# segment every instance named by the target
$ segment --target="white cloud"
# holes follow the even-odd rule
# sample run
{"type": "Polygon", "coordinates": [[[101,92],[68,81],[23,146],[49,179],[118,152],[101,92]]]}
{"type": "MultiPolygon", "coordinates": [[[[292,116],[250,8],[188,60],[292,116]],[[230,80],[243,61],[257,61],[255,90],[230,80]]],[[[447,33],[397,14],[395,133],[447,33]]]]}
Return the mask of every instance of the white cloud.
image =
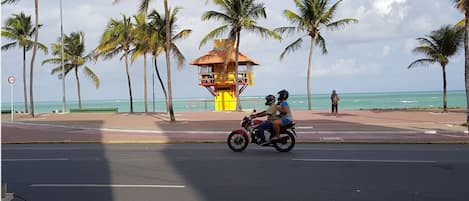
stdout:
{"type": "Polygon", "coordinates": [[[376,0],[373,2],[373,6],[377,11],[377,13],[383,16],[385,15],[389,15],[393,10],[393,8],[395,8],[402,4],[406,2],[406,0],[376,0]]]}
{"type": "Polygon", "coordinates": [[[388,56],[390,54],[391,50],[392,50],[390,46],[387,45],[383,47],[382,56],[388,56]]]}
{"type": "Polygon", "coordinates": [[[330,65],[318,65],[312,69],[312,77],[330,77],[341,76],[362,75],[369,75],[378,74],[380,71],[380,66],[376,64],[369,63],[365,64],[360,64],[354,59],[340,59],[334,63],[330,65]]]}

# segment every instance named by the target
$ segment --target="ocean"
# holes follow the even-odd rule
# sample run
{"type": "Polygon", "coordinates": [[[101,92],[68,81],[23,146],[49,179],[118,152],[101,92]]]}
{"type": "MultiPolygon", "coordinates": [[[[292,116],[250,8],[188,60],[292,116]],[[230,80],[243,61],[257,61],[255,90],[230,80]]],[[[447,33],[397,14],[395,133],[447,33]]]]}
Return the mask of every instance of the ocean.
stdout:
{"type": "MultiPolygon", "coordinates": [[[[339,110],[362,109],[384,109],[433,108],[442,107],[443,103],[443,95],[441,91],[430,91],[428,92],[397,92],[375,93],[346,93],[340,94],[339,110]]],[[[175,98],[173,101],[174,112],[201,111],[214,111],[214,106],[213,99],[205,98],[175,98]]],[[[128,99],[119,99],[115,100],[82,100],[82,108],[118,108],[118,112],[130,112],[130,105],[128,99]]],[[[264,96],[242,96],[241,101],[242,109],[247,110],[255,109],[260,110],[265,109],[264,100],[264,96]]],[[[448,107],[466,107],[466,100],[465,91],[459,90],[457,91],[448,91],[447,96],[448,107]]],[[[62,109],[62,101],[39,101],[35,103],[35,113],[49,113],[53,111],[62,109]]],[[[312,106],[313,110],[330,110],[330,94],[312,94],[312,106]]],[[[292,110],[307,110],[308,102],[306,95],[291,95],[288,101],[292,110]]],[[[165,101],[161,99],[155,100],[155,108],[153,105],[151,98],[148,101],[148,108],[149,112],[165,112],[165,101]]],[[[134,99],[134,112],[144,112],[144,99],[134,99]]],[[[23,102],[14,102],[14,111],[23,111],[24,107],[23,102]]],[[[67,111],[71,108],[78,108],[78,101],[67,101],[67,111]]],[[[10,110],[10,104],[8,101],[2,104],[2,110],[10,110]]]]}

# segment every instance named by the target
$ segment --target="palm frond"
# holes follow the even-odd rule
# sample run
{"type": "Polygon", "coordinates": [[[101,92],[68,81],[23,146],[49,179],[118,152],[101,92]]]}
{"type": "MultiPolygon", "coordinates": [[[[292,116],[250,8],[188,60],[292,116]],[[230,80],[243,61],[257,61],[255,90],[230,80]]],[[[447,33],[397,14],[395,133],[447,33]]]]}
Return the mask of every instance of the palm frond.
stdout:
{"type": "Polygon", "coordinates": [[[290,53],[295,51],[301,47],[303,40],[301,36],[300,38],[299,38],[287,46],[281,54],[280,56],[280,60],[283,60],[284,56],[290,53]]]}
{"type": "Polygon", "coordinates": [[[10,42],[12,43],[8,43],[1,46],[1,50],[5,51],[15,47],[17,46],[17,42],[10,42]]]}
{"type": "Polygon", "coordinates": [[[46,59],[42,61],[42,65],[49,64],[61,64],[62,60],[61,58],[48,58],[50,59],[46,59]]]}
{"type": "Polygon", "coordinates": [[[2,4],[13,4],[18,2],[20,0],[2,0],[1,3],[2,4]]]}
{"type": "Polygon", "coordinates": [[[352,23],[358,23],[358,21],[357,19],[349,18],[345,18],[347,19],[342,19],[331,23],[326,25],[326,28],[333,31],[340,29],[344,27],[345,27],[345,25],[352,23]]]}
{"type": "Polygon", "coordinates": [[[4,27],[3,29],[2,27],[1,35],[2,37],[12,40],[17,40],[19,36],[19,35],[16,34],[14,30],[8,30],[8,27],[4,27]]]}
{"type": "Polygon", "coordinates": [[[421,44],[423,45],[421,46],[428,46],[435,50],[439,49],[438,48],[438,45],[433,41],[427,38],[420,38],[422,37],[415,39],[421,44]]]}
{"type": "Polygon", "coordinates": [[[423,54],[429,57],[433,57],[434,55],[438,54],[438,51],[433,48],[434,47],[428,46],[419,46],[415,48],[411,51],[414,53],[417,54],[423,54]]]}
{"type": "Polygon", "coordinates": [[[38,43],[38,48],[44,52],[46,54],[48,54],[48,47],[45,45],[41,43],[38,43]]]}
{"type": "Polygon", "coordinates": [[[455,26],[457,26],[464,27],[465,25],[465,19],[462,19],[456,23],[455,26]]]}
{"type": "MultiPolygon", "coordinates": [[[[52,75],[57,74],[58,74],[58,78],[61,79],[63,78],[62,73],[62,66],[57,66],[52,69],[50,74],[52,75]]],[[[69,72],[70,72],[74,69],[73,65],[69,64],[65,64],[67,65],[64,65],[65,76],[69,74],[69,72]]]]}
{"type": "Polygon", "coordinates": [[[436,59],[425,58],[423,59],[419,59],[414,61],[407,67],[408,69],[413,68],[420,65],[423,66],[430,65],[428,64],[433,64],[438,61],[434,60],[436,59]]]}
{"type": "MultiPolygon", "coordinates": [[[[341,0],[339,0],[326,11],[321,15],[319,17],[318,21],[322,24],[329,24],[332,20],[339,4],[343,1],[341,0]]],[[[322,6],[325,8],[326,5],[322,6]]]]}
{"type": "Polygon", "coordinates": [[[177,61],[178,66],[178,70],[181,70],[183,66],[183,65],[185,62],[185,58],[177,46],[173,43],[172,42],[170,49],[171,47],[171,53],[173,56],[177,61]]]}
{"type": "Polygon", "coordinates": [[[173,37],[172,36],[172,41],[182,40],[183,39],[187,38],[192,31],[191,29],[185,29],[181,31],[173,37]]]}
{"type": "Polygon", "coordinates": [[[274,31],[280,34],[281,35],[290,36],[288,35],[294,34],[297,30],[297,28],[295,27],[278,27],[280,28],[276,28],[272,31],[274,31]]]}
{"type": "Polygon", "coordinates": [[[263,38],[273,38],[279,40],[283,39],[282,38],[277,32],[271,30],[260,26],[254,25],[248,29],[247,30],[252,32],[262,37],[263,38]]]}
{"type": "Polygon", "coordinates": [[[294,12],[290,10],[285,10],[284,9],[283,14],[287,19],[288,20],[292,23],[296,25],[301,25],[303,21],[301,17],[297,14],[294,12]]]}
{"type": "Polygon", "coordinates": [[[213,19],[222,21],[226,22],[230,22],[234,20],[229,16],[223,13],[215,11],[208,11],[202,14],[202,20],[205,21],[213,19]]]}
{"type": "Polygon", "coordinates": [[[100,84],[100,80],[98,76],[87,66],[84,66],[84,67],[83,71],[84,69],[85,74],[94,84],[97,90],[99,88],[100,84]]]}
{"type": "Polygon", "coordinates": [[[328,51],[326,45],[325,39],[323,38],[321,34],[318,34],[316,41],[316,45],[317,45],[321,48],[322,52],[324,55],[328,53],[328,51]]]}
{"type": "Polygon", "coordinates": [[[205,36],[202,39],[199,45],[199,49],[204,45],[210,40],[215,38],[220,37],[226,33],[228,29],[228,25],[224,25],[219,27],[211,31],[205,36]]]}
{"type": "MultiPolygon", "coordinates": [[[[140,2],[138,11],[141,13],[146,13],[148,11],[149,5],[150,0],[141,0],[140,2]]],[[[115,1],[117,0],[113,0],[115,1]]]]}

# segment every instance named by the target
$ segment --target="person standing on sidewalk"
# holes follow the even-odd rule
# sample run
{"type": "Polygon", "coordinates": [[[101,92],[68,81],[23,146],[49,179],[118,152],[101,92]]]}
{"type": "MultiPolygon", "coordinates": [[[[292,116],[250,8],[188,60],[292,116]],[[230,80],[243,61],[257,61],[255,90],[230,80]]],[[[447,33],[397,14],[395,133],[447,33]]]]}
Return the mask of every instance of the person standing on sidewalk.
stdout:
{"type": "Polygon", "coordinates": [[[333,90],[331,96],[331,100],[332,104],[331,109],[332,107],[332,115],[336,115],[337,117],[338,113],[338,104],[340,99],[339,98],[338,93],[337,95],[336,90],[333,90]]]}

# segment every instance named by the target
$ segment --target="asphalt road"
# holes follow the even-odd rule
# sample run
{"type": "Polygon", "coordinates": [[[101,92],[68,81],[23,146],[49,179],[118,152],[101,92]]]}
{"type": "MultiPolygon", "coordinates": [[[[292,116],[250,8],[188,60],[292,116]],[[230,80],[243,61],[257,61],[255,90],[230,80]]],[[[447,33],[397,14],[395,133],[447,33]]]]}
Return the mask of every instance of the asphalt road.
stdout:
{"type": "Polygon", "coordinates": [[[13,192],[29,201],[95,201],[192,201],[257,201],[261,200],[322,201],[378,201],[467,201],[469,197],[469,146],[465,145],[343,145],[305,144],[299,145],[290,153],[278,153],[273,149],[250,145],[244,153],[232,153],[225,144],[178,144],[172,145],[144,144],[123,145],[79,144],[38,144],[36,145],[2,145],[2,182],[7,183],[9,192],[13,192]]]}

